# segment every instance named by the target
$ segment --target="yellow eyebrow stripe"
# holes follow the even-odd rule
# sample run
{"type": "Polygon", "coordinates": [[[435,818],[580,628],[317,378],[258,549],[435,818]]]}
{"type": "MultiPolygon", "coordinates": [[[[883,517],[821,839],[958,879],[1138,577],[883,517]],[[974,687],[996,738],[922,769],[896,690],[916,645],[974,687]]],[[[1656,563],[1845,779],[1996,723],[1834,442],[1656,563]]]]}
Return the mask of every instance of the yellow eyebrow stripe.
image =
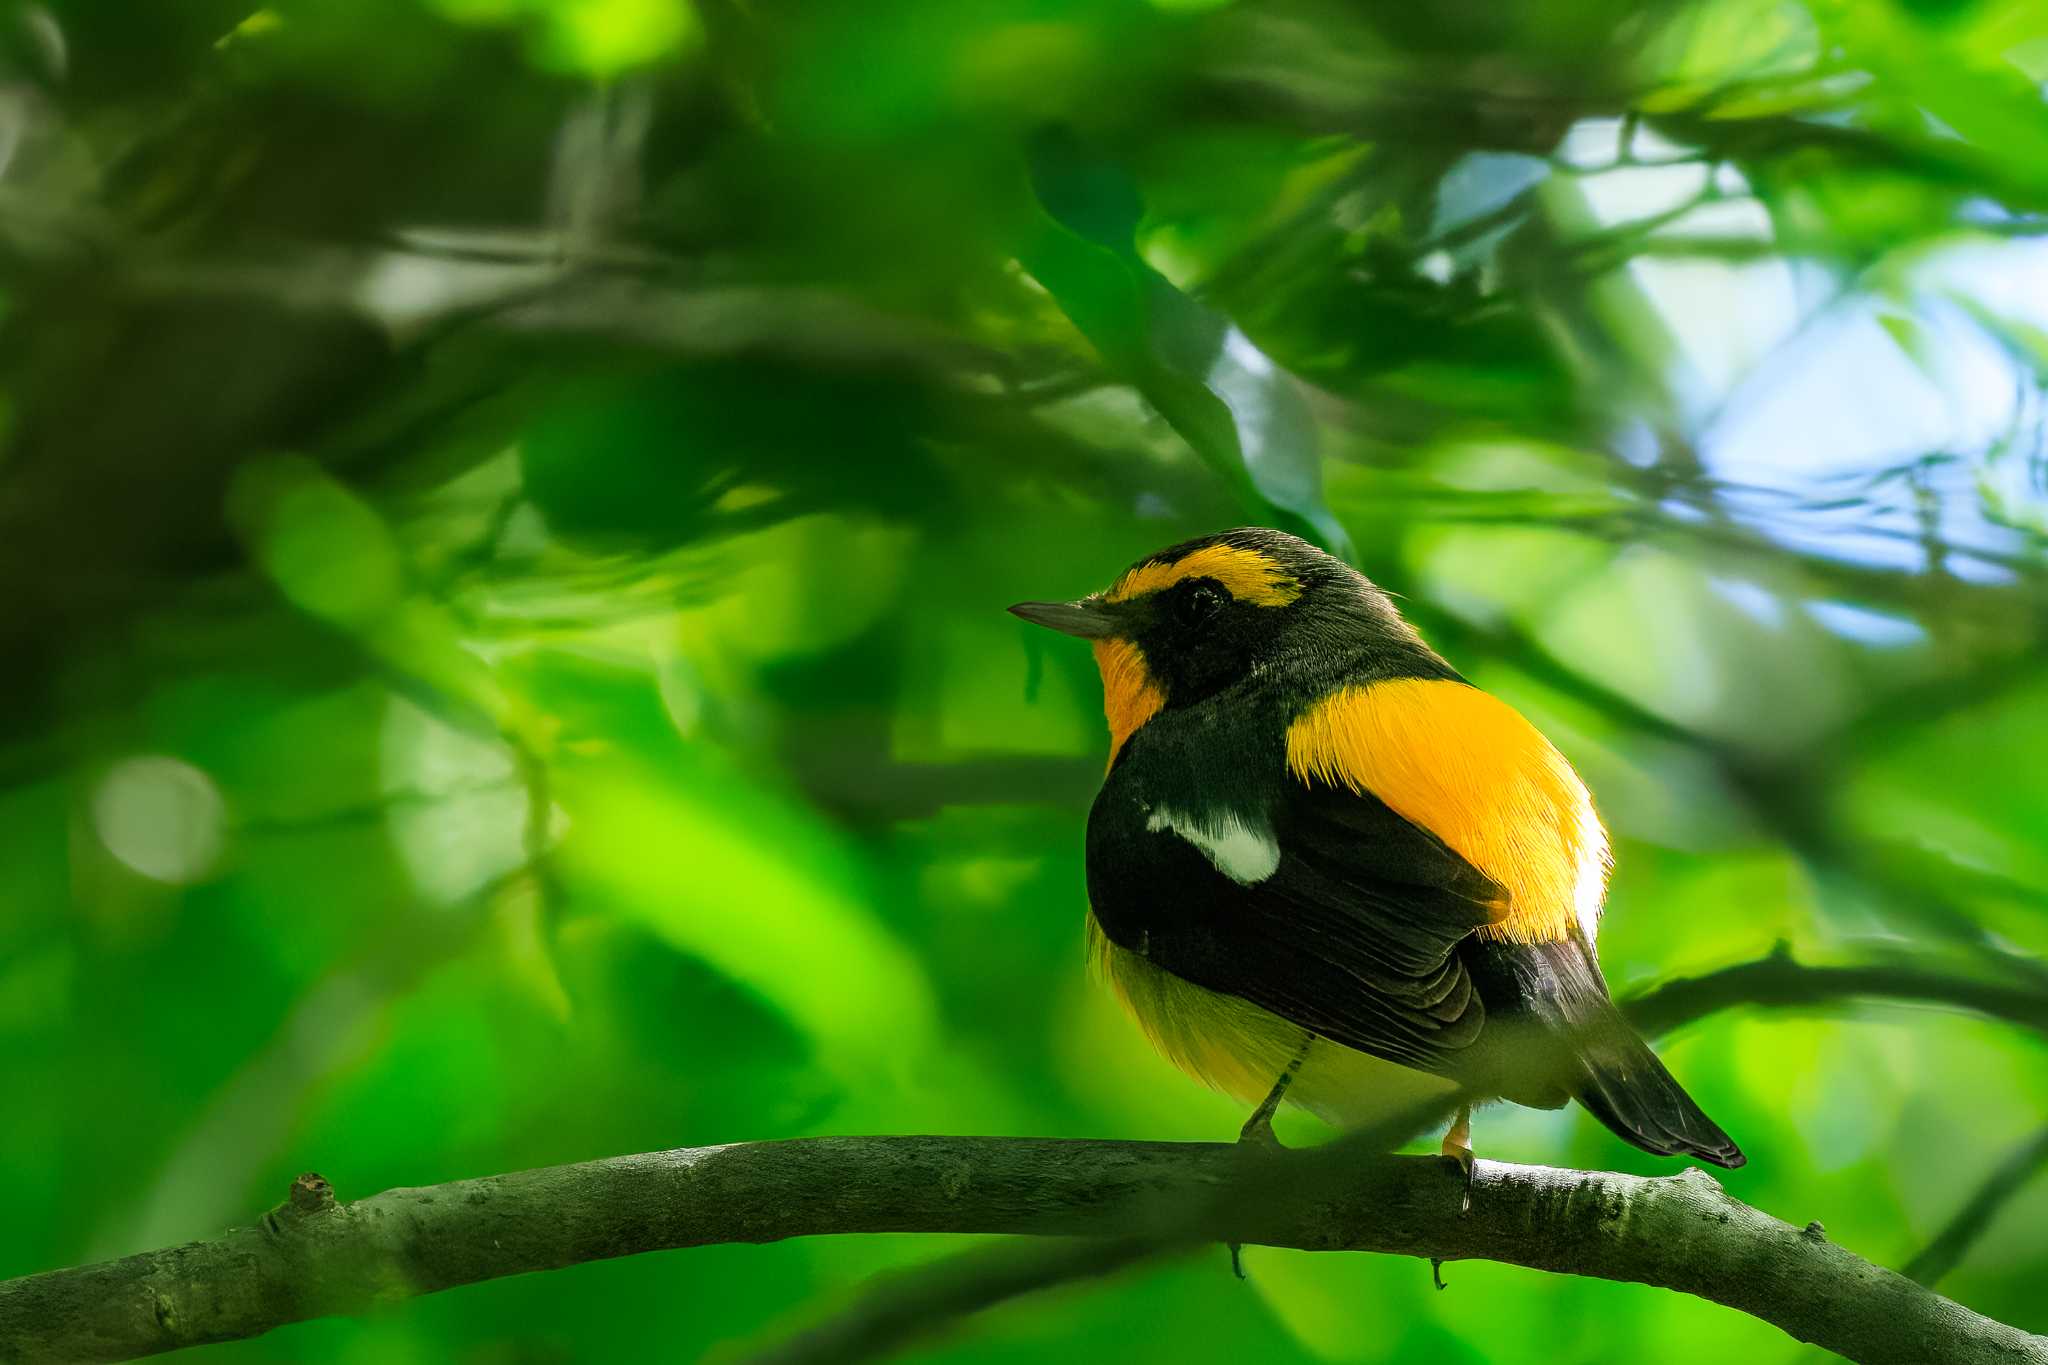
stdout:
{"type": "Polygon", "coordinates": [[[1106,594],[1107,601],[1118,602],[1163,589],[1190,578],[1207,577],[1215,579],[1239,601],[1270,607],[1283,606],[1300,598],[1300,584],[1272,559],[1259,551],[1223,544],[1204,547],[1170,563],[1145,563],[1127,572],[1106,594]]]}
{"type": "Polygon", "coordinates": [[[1430,832],[1509,892],[1480,936],[1526,943],[1561,940],[1576,920],[1591,935],[1604,895],[1608,864],[1608,840],[1589,793],[1567,759],[1519,712],[1486,692],[1451,680],[1397,679],[1344,687],[1313,706],[1288,728],[1287,764],[1297,778],[1372,794],[1405,819],[1430,832]]]}

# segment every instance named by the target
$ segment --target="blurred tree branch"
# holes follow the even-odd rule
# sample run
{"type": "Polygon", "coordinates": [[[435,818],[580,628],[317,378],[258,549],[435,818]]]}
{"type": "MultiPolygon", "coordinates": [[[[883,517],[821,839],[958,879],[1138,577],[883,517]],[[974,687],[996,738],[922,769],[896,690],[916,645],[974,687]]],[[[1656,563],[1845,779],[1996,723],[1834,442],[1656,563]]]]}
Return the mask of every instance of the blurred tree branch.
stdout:
{"type": "Polygon", "coordinates": [[[1914,962],[1901,961],[1848,965],[1810,965],[1797,962],[1782,943],[1765,957],[1695,977],[1676,979],[1622,1002],[1625,1013],[1644,1032],[1655,1035],[1733,1004],[1793,1007],[1834,1004],[1855,1000],[1907,1001],[1959,1007],[2048,1034],[2048,993],[2038,988],[1986,980],[1914,962]]]}
{"type": "MultiPolygon", "coordinates": [[[[1168,1209],[1207,1205],[1219,1213],[1206,1238],[1312,1250],[1366,1250],[1447,1260],[1474,1258],[1675,1289],[1750,1313],[1798,1337],[1864,1362],[2048,1362],[2048,1341],[1987,1319],[1829,1242],[1817,1224],[1799,1230],[1741,1203],[1696,1169],[1662,1179],[1479,1162],[1469,1212],[1460,1214],[1461,1185],[1433,1158],[1387,1158],[1334,1165],[1313,1152],[1257,1155],[1223,1144],[908,1136],[803,1139],[651,1153],[385,1193],[342,1205],[319,1176],[302,1176],[281,1208],[212,1240],[0,1283],[0,1355],[19,1360],[112,1360],[257,1335],[285,1323],[371,1307],[478,1281],[661,1249],[860,1232],[996,1233],[1129,1239],[1168,1209]],[[1256,1178],[1268,1198],[1217,1202],[1216,1190],[1256,1178]]],[[[1092,1255],[1097,1274],[1117,1267],[1117,1239],[1092,1255]]]]}
{"type": "Polygon", "coordinates": [[[1959,1264],[2007,1202],[2048,1165],[2048,1128],[2042,1129],[2002,1162],[1943,1231],[1903,1268],[1904,1275],[1930,1288],[1959,1264]]]}

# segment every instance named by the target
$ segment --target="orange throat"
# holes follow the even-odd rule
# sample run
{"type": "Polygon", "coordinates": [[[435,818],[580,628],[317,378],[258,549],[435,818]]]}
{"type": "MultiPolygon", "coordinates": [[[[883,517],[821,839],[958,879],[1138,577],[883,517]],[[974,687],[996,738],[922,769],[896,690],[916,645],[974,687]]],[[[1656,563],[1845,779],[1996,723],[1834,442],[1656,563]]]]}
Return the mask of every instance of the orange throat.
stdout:
{"type": "Polygon", "coordinates": [[[1114,762],[1127,739],[1164,706],[1165,694],[1150,677],[1141,652],[1134,643],[1123,639],[1105,639],[1094,642],[1093,648],[1103,684],[1105,713],[1111,734],[1110,764],[1114,762]]]}

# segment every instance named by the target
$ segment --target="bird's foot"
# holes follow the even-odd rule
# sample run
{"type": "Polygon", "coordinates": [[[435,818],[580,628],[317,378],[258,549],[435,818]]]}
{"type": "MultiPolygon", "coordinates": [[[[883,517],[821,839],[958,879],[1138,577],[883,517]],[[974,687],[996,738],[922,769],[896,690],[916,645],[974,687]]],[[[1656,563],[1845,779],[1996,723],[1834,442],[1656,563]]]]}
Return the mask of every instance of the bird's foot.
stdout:
{"type": "MultiPolygon", "coordinates": [[[[1281,1152],[1287,1150],[1277,1137],[1271,1123],[1271,1110],[1263,1107],[1243,1124],[1236,1146],[1248,1155],[1255,1156],[1281,1152]]],[[[1240,1281],[1248,1278],[1242,1259],[1242,1244],[1233,1242],[1228,1244],[1233,1274],[1240,1281]]]]}
{"type": "Polygon", "coordinates": [[[1475,1158],[1472,1149],[1464,1145],[1454,1145],[1446,1139],[1441,1149],[1441,1158],[1456,1168],[1462,1182],[1460,1215],[1470,1212],[1475,1158]]]}
{"type": "Polygon", "coordinates": [[[1470,1142],[1470,1107],[1460,1108],[1454,1121],[1442,1139],[1440,1153],[1443,1160],[1456,1164],[1462,1180],[1461,1203],[1461,1216],[1470,1211],[1475,1158],[1470,1142]]]}
{"type": "MultiPolygon", "coordinates": [[[[1315,1038],[1314,1034],[1305,1034],[1300,1047],[1265,1098],[1242,1126],[1237,1145],[1240,1151],[1256,1156],[1267,1155],[1285,1150],[1273,1130],[1272,1119],[1288,1088],[1302,1065],[1315,1038]]],[[[1233,1272],[1239,1280],[1247,1279],[1242,1260],[1242,1244],[1234,1242],[1228,1244],[1233,1272]]]]}
{"type": "Polygon", "coordinates": [[[1251,1116],[1241,1128],[1238,1145],[1266,1152],[1287,1150],[1277,1137],[1272,1125],[1272,1111],[1263,1107],[1251,1116]]]}

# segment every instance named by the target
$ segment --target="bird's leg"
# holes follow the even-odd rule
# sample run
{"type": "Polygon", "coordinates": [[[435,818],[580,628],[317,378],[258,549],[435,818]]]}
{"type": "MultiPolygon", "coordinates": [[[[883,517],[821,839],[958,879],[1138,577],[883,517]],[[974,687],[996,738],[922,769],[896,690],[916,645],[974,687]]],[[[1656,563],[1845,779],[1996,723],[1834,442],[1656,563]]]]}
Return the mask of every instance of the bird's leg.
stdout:
{"type": "MultiPolygon", "coordinates": [[[[1294,1078],[1305,1061],[1315,1037],[1314,1033],[1305,1033],[1302,1043],[1267,1095],[1242,1127],[1238,1144],[1277,1152],[1282,1147],[1272,1129],[1271,1121],[1294,1078]]],[[[1228,1243],[1233,1273],[1240,1280],[1247,1278],[1241,1259],[1242,1243],[1228,1243]]]]}
{"type": "Polygon", "coordinates": [[[1470,1129],[1471,1110],[1469,1105],[1461,1105],[1454,1120],[1442,1139],[1440,1150],[1441,1156],[1459,1167],[1463,1181],[1461,1213],[1470,1211],[1474,1161],[1470,1129]]]}
{"type": "Polygon", "coordinates": [[[1315,1035],[1308,1033],[1266,1097],[1247,1120],[1241,1129],[1239,1141],[1276,1149],[1281,1146],[1271,1126],[1271,1121],[1291,1084],[1306,1059],[1315,1035]]]}

